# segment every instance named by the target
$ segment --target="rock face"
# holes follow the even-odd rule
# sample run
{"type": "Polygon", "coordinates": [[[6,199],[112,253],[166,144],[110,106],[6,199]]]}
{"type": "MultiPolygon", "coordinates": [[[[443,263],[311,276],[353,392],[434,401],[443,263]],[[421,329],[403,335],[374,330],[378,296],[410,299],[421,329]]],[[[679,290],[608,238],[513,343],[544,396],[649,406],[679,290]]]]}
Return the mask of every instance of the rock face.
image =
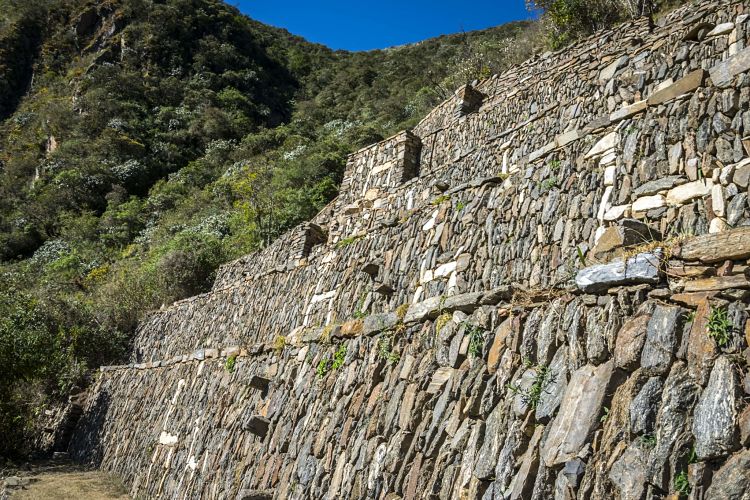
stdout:
{"type": "Polygon", "coordinates": [[[151,313],[139,324],[129,365],[101,367],[69,446],[72,457],[120,476],[135,498],[329,498],[436,499],[661,498],[679,494],[688,479],[695,498],[742,498],[748,489],[748,325],[750,214],[748,199],[750,109],[748,2],[702,0],[679,9],[653,24],[644,18],[462,89],[413,128],[349,155],[339,196],[310,222],[298,226],[265,249],[222,266],[211,291],[151,313]]]}

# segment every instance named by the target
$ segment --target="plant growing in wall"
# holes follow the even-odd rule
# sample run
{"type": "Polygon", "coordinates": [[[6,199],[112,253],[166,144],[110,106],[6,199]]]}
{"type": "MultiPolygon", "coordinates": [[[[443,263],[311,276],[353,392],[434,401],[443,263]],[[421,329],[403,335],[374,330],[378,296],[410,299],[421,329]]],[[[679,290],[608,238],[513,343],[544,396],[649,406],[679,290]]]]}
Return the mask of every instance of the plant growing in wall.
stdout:
{"type": "Polygon", "coordinates": [[[232,355],[227,357],[226,361],[224,366],[226,371],[230,372],[228,373],[233,373],[235,369],[236,359],[236,355],[232,355]]]}
{"type": "Polygon", "coordinates": [[[336,243],[336,248],[341,248],[346,247],[352,244],[353,244],[363,238],[364,238],[364,235],[357,235],[345,238],[344,238],[340,240],[336,243]]]}
{"type": "Polygon", "coordinates": [[[286,345],[286,337],[278,334],[274,340],[272,347],[274,351],[279,352],[283,351],[286,345]]]}
{"type": "Polygon", "coordinates": [[[536,409],[543,393],[548,385],[555,379],[549,367],[545,365],[539,365],[534,368],[535,372],[535,377],[531,386],[526,391],[517,386],[512,384],[507,384],[507,388],[513,393],[521,396],[523,403],[533,410],[536,409]]]}
{"type": "Polygon", "coordinates": [[[451,321],[453,317],[451,313],[442,313],[435,321],[435,332],[437,336],[443,328],[451,321]]]}
{"type": "Polygon", "coordinates": [[[396,364],[400,359],[400,355],[393,348],[393,340],[392,335],[385,335],[379,339],[377,344],[378,354],[379,357],[386,360],[388,364],[396,364]]]}
{"type": "Polygon", "coordinates": [[[466,325],[466,334],[469,338],[468,354],[472,357],[477,358],[481,356],[485,340],[485,331],[476,325],[467,324],[466,325]]]}
{"type": "Polygon", "coordinates": [[[675,476],[674,483],[674,488],[675,492],[681,496],[686,496],[690,494],[692,488],[689,483],[687,472],[684,470],[675,476]]]}
{"type": "Polygon", "coordinates": [[[728,318],[727,308],[712,308],[708,321],[707,330],[708,328],[708,336],[712,338],[720,348],[726,347],[729,343],[731,336],[732,325],[728,318]]]}
{"type": "Polygon", "coordinates": [[[546,179],[545,179],[539,183],[539,188],[542,193],[546,193],[547,192],[557,185],[558,181],[559,180],[555,177],[553,176],[546,179]]]}
{"type": "Polygon", "coordinates": [[[399,305],[396,309],[396,315],[399,321],[403,321],[408,311],[409,305],[408,303],[406,303],[399,305]]]}
{"type": "Polygon", "coordinates": [[[329,360],[326,356],[319,361],[319,362],[316,368],[316,373],[317,377],[321,379],[325,377],[329,370],[329,360]]]}
{"type": "Polygon", "coordinates": [[[656,437],[652,434],[645,434],[640,437],[640,439],[641,443],[648,448],[653,448],[657,445],[657,441],[656,437]]]}
{"type": "Polygon", "coordinates": [[[344,365],[345,360],[347,352],[347,347],[345,344],[341,344],[333,356],[332,367],[333,370],[337,370],[344,365]]]}
{"type": "Polygon", "coordinates": [[[432,206],[437,206],[450,199],[450,196],[446,194],[447,195],[441,195],[435,198],[430,202],[432,206]]]}

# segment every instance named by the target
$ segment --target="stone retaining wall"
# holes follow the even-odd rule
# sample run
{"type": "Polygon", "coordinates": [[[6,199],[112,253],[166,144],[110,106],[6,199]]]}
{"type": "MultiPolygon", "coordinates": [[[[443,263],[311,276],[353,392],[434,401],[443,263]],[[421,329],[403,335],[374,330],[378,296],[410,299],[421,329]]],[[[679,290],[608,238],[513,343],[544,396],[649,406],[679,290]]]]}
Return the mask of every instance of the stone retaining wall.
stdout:
{"type": "Polygon", "coordinates": [[[749,326],[747,320],[750,244],[748,189],[750,182],[750,56],[747,7],[740,1],[704,1],[676,10],[654,26],[644,19],[597,35],[559,53],[546,54],[504,74],[461,89],[414,128],[351,155],[339,197],[309,223],[299,226],[265,249],[222,267],[212,291],[152,313],[139,326],[130,365],[103,368],[71,447],[76,457],[121,475],[135,496],[181,498],[655,498],[692,488],[692,498],[738,498],[750,487],[749,326]]]}

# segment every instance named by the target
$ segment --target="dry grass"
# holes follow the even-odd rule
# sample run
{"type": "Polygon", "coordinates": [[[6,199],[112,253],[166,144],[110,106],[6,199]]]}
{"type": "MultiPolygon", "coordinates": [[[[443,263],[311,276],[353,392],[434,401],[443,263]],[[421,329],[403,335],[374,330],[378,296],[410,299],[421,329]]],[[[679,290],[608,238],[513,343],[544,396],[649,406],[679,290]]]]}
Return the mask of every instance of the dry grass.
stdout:
{"type": "Polygon", "coordinates": [[[24,489],[14,490],[10,496],[10,500],[115,500],[125,499],[129,498],[123,485],[117,480],[104,472],[93,470],[88,470],[72,465],[60,465],[40,468],[37,472],[27,475],[31,482],[24,489]]]}

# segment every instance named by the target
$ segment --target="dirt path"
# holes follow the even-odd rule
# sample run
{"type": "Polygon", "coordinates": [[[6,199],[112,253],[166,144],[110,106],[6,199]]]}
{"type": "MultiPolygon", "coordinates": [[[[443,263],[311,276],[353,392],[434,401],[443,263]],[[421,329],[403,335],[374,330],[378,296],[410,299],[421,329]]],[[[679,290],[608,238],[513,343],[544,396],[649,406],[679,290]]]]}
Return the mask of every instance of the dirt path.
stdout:
{"type": "Polygon", "coordinates": [[[34,466],[30,472],[18,473],[17,477],[24,486],[9,489],[9,500],[124,500],[129,498],[124,488],[117,480],[105,473],[94,470],[88,470],[81,467],[67,463],[63,464],[57,463],[53,464],[39,464],[34,466]]]}

